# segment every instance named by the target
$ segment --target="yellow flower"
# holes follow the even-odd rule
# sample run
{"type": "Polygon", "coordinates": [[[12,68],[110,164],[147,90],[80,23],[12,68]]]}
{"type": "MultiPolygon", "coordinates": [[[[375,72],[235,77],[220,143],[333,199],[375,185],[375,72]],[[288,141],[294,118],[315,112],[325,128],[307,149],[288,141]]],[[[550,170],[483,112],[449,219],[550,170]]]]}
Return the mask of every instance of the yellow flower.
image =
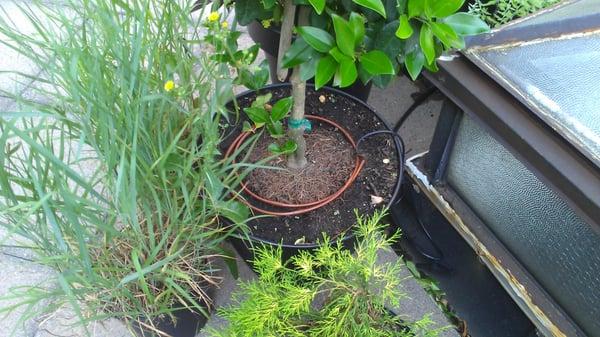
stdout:
{"type": "Polygon", "coordinates": [[[174,81],[170,80],[164,84],[164,90],[168,92],[174,89],[175,85],[174,81]]]}
{"type": "Polygon", "coordinates": [[[223,21],[221,24],[222,28],[225,28],[225,30],[228,26],[228,22],[227,21],[223,21]]]}
{"type": "Polygon", "coordinates": [[[220,15],[218,12],[214,11],[215,12],[211,12],[208,16],[208,21],[211,22],[217,21],[219,19],[220,15]]]}
{"type": "Polygon", "coordinates": [[[271,25],[271,20],[262,20],[261,23],[264,28],[269,28],[271,25]]]}

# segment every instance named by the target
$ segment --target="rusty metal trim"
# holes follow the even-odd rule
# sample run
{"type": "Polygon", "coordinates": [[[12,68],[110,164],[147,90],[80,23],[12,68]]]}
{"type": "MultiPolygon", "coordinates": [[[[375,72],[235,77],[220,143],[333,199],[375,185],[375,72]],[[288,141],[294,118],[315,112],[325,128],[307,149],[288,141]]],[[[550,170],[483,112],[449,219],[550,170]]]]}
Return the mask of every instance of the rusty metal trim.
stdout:
{"type": "Polygon", "coordinates": [[[545,336],[564,337],[586,336],[572,320],[551,298],[545,291],[498,240],[475,214],[470,209],[462,199],[449,189],[444,187],[437,187],[431,184],[427,175],[421,171],[415,162],[427,152],[409,158],[406,163],[406,173],[413,183],[435,206],[473,249],[517,304],[534,324],[545,336]]]}

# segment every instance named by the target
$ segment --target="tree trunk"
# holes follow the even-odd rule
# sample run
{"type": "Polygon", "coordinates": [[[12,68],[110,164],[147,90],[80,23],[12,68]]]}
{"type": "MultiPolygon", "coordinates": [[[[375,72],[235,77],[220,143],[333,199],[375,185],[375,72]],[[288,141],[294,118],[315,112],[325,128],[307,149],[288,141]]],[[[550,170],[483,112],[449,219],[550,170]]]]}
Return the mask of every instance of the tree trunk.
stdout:
{"type": "Polygon", "coordinates": [[[292,0],[284,0],[283,5],[283,15],[281,27],[279,46],[278,52],[277,67],[277,78],[282,82],[286,81],[288,73],[288,69],[282,67],[282,60],[284,55],[290,47],[292,40],[296,9],[296,5],[294,5],[292,0]]]}
{"type": "MultiPolygon", "coordinates": [[[[292,88],[293,106],[291,116],[290,118],[294,120],[303,120],[305,113],[305,105],[306,83],[300,79],[300,74],[299,65],[293,69],[290,81],[291,81],[292,88]]],[[[288,126],[288,135],[297,145],[296,151],[288,156],[288,160],[287,164],[289,168],[296,169],[300,169],[306,166],[307,162],[306,155],[306,142],[303,136],[305,129],[304,125],[298,128],[292,128],[288,126]]]]}

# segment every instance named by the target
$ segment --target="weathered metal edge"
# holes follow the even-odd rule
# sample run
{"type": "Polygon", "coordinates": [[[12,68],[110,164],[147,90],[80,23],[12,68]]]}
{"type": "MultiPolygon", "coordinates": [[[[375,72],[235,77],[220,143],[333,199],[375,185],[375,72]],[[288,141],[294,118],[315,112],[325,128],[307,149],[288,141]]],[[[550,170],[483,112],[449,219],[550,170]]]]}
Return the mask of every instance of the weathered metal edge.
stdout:
{"type": "MultiPolygon", "coordinates": [[[[444,195],[450,191],[443,188],[439,189],[430,183],[428,177],[413,162],[427,153],[423,153],[406,160],[406,171],[409,178],[415,185],[435,206],[473,249],[517,304],[540,331],[546,336],[564,337],[585,336],[581,329],[575,325],[559,306],[554,303],[541,287],[523,270],[517,270],[516,264],[518,264],[506,249],[491,235],[485,236],[491,240],[495,240],[494,244],[484,243],[474,232],[472,223],[477,223],[478,231],[486,230],[480,220],[473,214],[468,214],[469,223],[463,221],[463,217],[454,208],[444,195]],[[512,264],[512,269],[506,266],[512,264]]],[[[468,206],[464,205],[462,214],[468,206]]]]}

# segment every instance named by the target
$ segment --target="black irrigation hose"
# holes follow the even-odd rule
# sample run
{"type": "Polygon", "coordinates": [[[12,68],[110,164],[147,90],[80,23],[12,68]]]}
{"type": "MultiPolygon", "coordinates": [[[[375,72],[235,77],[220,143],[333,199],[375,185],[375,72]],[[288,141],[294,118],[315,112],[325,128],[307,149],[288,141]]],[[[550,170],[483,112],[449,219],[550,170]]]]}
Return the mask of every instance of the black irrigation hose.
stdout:
{"type": "MultiPolygon", "coordinates": [[[[399,141],[401,150],[401,156],[398,171],[400,181],[393,192],[391,205],[392,204],[398,203],[401,199],[396,200],[399,194],[402,183],[402,179],[404,172],[405,150],[405,145],[403,139],[396,132],[387,130],[378,130],[366,134],[359,138],[356,144],[357,151],[358,151],[361,143],[372,136],[383,134],[391,135],[399,141]]],[[[444,255],[442,251],[433,239],[430,233],[426,228],[415,210],[415,216],[419,224],[421,229],[426,236],[435,251],[434,255],[427,252],[416,243],[414,245],[419,254],[446,269],[451,270],[451,269],[443,264],[444,255]]]]}
{"type": "Polygon", "coordinates": [[[440,262],[444,259],[444,255],[442,251],[433,239],[430,233],[426,228],[420,218],[417,212],[415,210],[415,217],[420,226],[421,229],[426,236],[428,240],[432,246],[435,252],[435,256],[428,253],[421,247],[417,243],[413,242],[416,250],[424,257],[439,265],[447,269],[451,269],[440,262]]]}
{"type": "MultiPolygon", "coordinates": [[[[437,87],[433,86],[415,98],[413,103],[403,114],[395,125],[392,131],[376,131],[365,135],[358,140],[357,144],[357,148],[361,141],[373,135],[382,133],[391,134],[399,140],[401,145],[401,163],[399,168],[400,180],[404,172],[405,149],[405,145],[402,138],[397,133],[405,122],[418,107],[429,99],[432,95],[438,91],[437,87]]],[[[416,250],[424,257],[430,260],[435,264],[451,271],[451,269],[442,263],[444,256],[443,252],[435,242],[427,229],[421,220],[416,209],[414,211],[415,217],[422,231],[425,235],[435,251],[433,255],[427,252],[421,247],[417,243],[413,242],[416,250]]],[[[398,184],[393,196],[394,200],[397,198],[401,184],[398,184]]],[[[396,203],[400,202],[402,198],[398,198],[396,203]]]]}

